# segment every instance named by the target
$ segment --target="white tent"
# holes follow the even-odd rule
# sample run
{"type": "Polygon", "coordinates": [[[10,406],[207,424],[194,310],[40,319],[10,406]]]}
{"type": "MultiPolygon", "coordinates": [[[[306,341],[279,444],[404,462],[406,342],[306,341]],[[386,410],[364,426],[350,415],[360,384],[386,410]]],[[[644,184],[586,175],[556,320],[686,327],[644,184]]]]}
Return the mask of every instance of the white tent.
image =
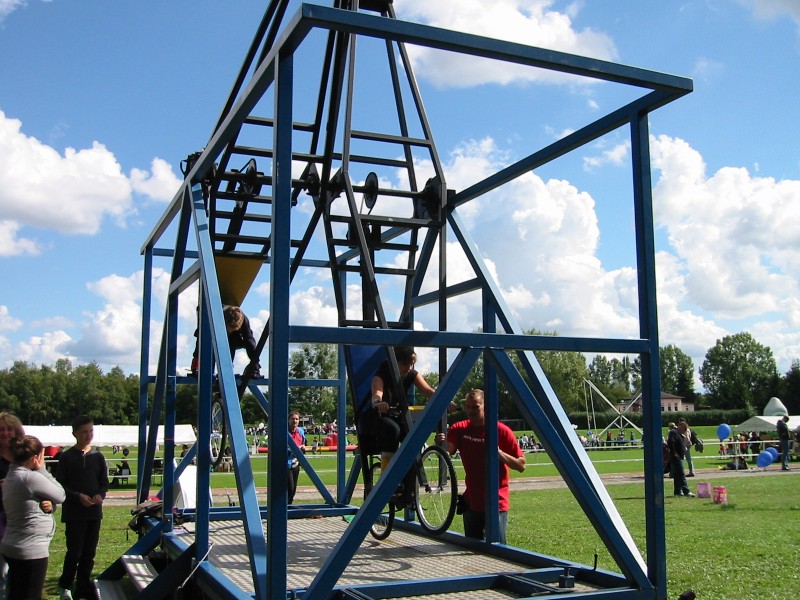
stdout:
{"type": "MultiPolygon", "coordinates": [[[[139,434],[139,427],[135,425],[129,426],[94,425],[94,435],[92,446],[104,447],[117,446],[129,446],[134,447],[138,446],[139,434]]],[[[25,432],[38,438],[44,446],[58,446],[65,447],[72,446],[75,442],[71,426],[25,426],[25,432]]],[[[175,425],[175,442],[176,446],[183,444],[194,444],[196,440],[193,425],[175,425]]],[[[163,428],[159,427],[157,438],[158,445],[164,446],[163,428]]]]}
{"type": "MultiPolygon", "coordinates": [[[[777,422],[784,417],[781,416],[754,416],[737,426],[737,430],[747,432],[751,431],[758,432],[773,432],[777,431],[777,422]]],[[[794,431],[800,424],[800,415],[796,416],[790,416],[788,426],[790,431],[794,431]]]]}

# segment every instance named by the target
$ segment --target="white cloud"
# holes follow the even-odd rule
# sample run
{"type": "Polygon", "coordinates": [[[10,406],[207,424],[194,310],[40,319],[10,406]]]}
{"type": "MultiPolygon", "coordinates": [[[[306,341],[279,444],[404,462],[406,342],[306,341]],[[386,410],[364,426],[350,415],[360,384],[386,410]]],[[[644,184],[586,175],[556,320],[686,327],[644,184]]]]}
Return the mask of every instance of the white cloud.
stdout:
{"type": "Polygon", "coordinates": [[[27,0],[0,0],[0,23],[2,23],[5,18],[18,8],[25,6],[27,4],[27,0]]]}
{"type": "Polygon", "coordinates": [[[68,147],[63,156],[52,148],[21,132],[21,122],[7,117],[0,111],[0,152],[5,158],[0,164],[0,217],[16,221],[26,225],[73,234],[93,234],[97,232],[103,220],[107,216],[121,222],[132,209],[130,184],[123,174],[113,154],[96,141],[90,149],[76,150],[68,147]]]}
{"type": "Polygon", "coordinates": [[[19,344],[14,359],[32,363],[49,364],[54,364],[58,359],[66,358],[73,361],[75,357],[64,351],[65,346],[70,342],[71,338],[68,333],[61,330],[48,332],[40,336],[33,336],[19,344]]]}
{"type": "Polygon", "coordinates": [[[723,72],[725,68],[723,64],[718,61],[705,57],[701,57],[696,60],[692,70],[692,78],[707,81],[711,80],[723,72]]]}
{"type": "Polygon", "coordinates": [[[172,197],[178,188],[179,182],[166,162],[158,158],[153,159],[150,172],[132,169],[130,180],[125,176],[113,153],[99,142],[94,142],[91,148],[81,149],[67,148],[62,155],[52,147],[24,134],[19,120],[10,118],[0,111],[0,181],[0,240],[0,256],[41,253],[44,248],[34,240],[18,236],[23,227],[52,230],[71,235],[95,235],[107,218],[124,227],[127,218],[135,212],[132,193],[136,192],[160,200],[172,197]]]}
{"type": "Polygon", "coordinates": [[[0,331],[17,331],[22,325],[22,321],[11,316],[8,307],[4,305],[0,305],[0,331]]]}
{"type": "Polygon", "coordinates": [[[584,170],[591,172],[605,165],[619,166],[624,165],[629,157],[630,151],[630,142],[623,142],[608,150],[604,150],[600,155],[596,156],[584,157],[584,170]]]}
{"type": "MultiPolygon", "coordinates": [[[[448,29],[606,60],[614,60],[618,54],[610,36],[587,28],[577,31],[572,20],[577,15],[578,3],[571,4],[568,13],[549,9],[555,3],[551,0],[496,0],[492,2],[477,0],[396,0],[398,17],[448,29]]],[[[411,46],[409,52],[418,74],[440,87],[465,87],[487,83],[506,84],[525,81],[576,82],[576,78],[537,69],[531,69],[489,60],[479,59],[411,46]]]]}
{"type": "Polygon", "coordinates": [[[92,360],[96,357],[104,357],[108,360],[114,357],[128,363],[137,364],[141,337],[141,307],[139,301],[141,294],[141,272],[127,278],[116,275],[110,275],[98,281],[89,283],[87,287],[91,292],[107,301],[99,311],[84,313],[85,320],[81,327],[80,338],[67,344],[65,350],[83,360],[92,360]]]}
{"type": "Polygon", "coordinates": [[[135,192],[149,197],[155,200],[167,202],[173,198],[182,182],[176,175],[168,162],[157,157],[152,160],[150,172],[134,168],[131,172],[130,178],[132,187],[135,192]]]}
{"type": "Polygon", "coordinates": [[[319,286],[312,286],[304,290],[293,293],[290,299],[290,319],[293,324],[302,325],[313,325],[335,327],[338,323],[338,313],[331,292],[319,286]]]}
{"type": "Polygon", "coordinates": [[[702,156],[683,140],[662,136],[653,141],[653,167],[662,172],[654,189],[655,212],[658,225],[667,231],[670,244],[685,266],[688,300],[700,308],[713,311],[720,317],[738,318],[751,317],[779,310],[781,299],[797,295],[800,253],[795,241],[800,238],[800,181],[784,181],[752,176],[743,168],[725,167],[708,177],[702,156]]]}
{"type": "Polygon", "coordinates": [[[18,232],[20,228],[19,224],[13,221],[7,220],[0,220],[0,257],[4,257],[25,255],[34,256],[41,253],[41,245],[36,241],[31,239],[18,237],[18,232]]]}
{"type": "Polygon", "coordinates": [[[789,17],[800,25],[800,4],[795,0],[740,0],[741,3],[750,8],[756,17],[762,19],[767,19],[778,18],[785,15],[789,17]]]}

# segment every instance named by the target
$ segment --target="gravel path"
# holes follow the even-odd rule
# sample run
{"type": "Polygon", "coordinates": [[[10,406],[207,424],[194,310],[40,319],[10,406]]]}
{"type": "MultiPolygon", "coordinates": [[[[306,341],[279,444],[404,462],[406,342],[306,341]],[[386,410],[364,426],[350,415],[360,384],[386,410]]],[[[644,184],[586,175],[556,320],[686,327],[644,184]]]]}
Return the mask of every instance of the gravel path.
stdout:
{"type": "MultiPolygon", "coordinates": [[[[767,470],[753,469],[745,471],[731,471],[715,469],[697,469],[697,477],[688,479],[690,485],[702,481],[707,481],[722,478],[741,477],[790,476],[800,474],[800,470],[796,466],[793,470],[786,472],[773,468],[767,470]]],[[[566,486],[563,478],[556,476],[551,477],[519,478],[512,479],[510,485],[512,490],[519,491],[562,488],[566,486]]],[[[131,490],[109,491],[105,504],[109,506],[124,506],[133,507],[135,503],[135,492],[131,490]]],[[[644,476],[640,473],[600,475],[605,485],[611,485],[631,483],[644,483],[644,476]]],[[[216,489],[212,491],[215,505],[224,505],[228,499],[228,494],[238,504],[235,489],[225,490],[216,489]]],[[[295,498],[299,501],[319,499],[319,495],[313,487],[301,485],[295,498]]],[[[265,501],[266,495],[266,488],[258,488],[257,492],[260,501],[265,501]]],[[[669,486],[668,479],[665,478],[665,489],[669,486]]]]}

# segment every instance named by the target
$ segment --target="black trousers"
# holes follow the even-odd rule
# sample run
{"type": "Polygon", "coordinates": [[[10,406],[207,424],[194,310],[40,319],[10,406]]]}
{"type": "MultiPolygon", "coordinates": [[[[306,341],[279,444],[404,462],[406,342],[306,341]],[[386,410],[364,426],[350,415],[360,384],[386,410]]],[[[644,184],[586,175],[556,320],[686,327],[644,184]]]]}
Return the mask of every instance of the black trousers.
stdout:
{"type": "Polygon", "coordinates": [[[66,552],[62,572],[58,585],[64,589],[71,589],[74,581],[76,585],[75,589],[76,597],[95,597],[94,586],[92,579],[92,573],[96,551],[99,539],[101,520],[93,520],[89,521],[73,521],[65,523],[66,545],[66,552]]]}
{"type": "Polygon", "coordinates": [[[48,557],[36,559],[23,560],[4,556],[9,567],[8,578],[6,586],[6,600],[37,600],[42,598],[43,590],[47,572],[48,557]]]}
{"type": "Polygon", "coordinates": [[[690,492],[685,474],[685,472],[682,459],[681,459],[671,454],[670,461],[672,478],[673,478],[674,495],[686,495],[690,492]]]}
{"type": "Polygon", "coordinates": [[[298,480],[299,479],[300,465],[288,469],[288,504],[292,504],[296,493],[298,480]]]}

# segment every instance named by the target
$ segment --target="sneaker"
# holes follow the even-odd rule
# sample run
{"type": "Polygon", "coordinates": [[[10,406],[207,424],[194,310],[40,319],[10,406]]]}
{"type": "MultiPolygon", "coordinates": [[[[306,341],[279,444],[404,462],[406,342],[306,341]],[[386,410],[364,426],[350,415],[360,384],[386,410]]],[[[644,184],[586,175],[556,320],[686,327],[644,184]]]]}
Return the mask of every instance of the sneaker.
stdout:
{"type": "Polygon", "coordinates": [[[58,589],[59,600],[73,600],[72,592],[69,589],[59,588],[58,589]]]}
{"type": "Polygon", "coordinates": [[[694,498],[695,496],[695,494],[690,491],[691,492],[689,492],[683,495],[686,497],[694,498]]]}
{"type": "Polygon", "coordinates": [[[695,477],[695,473],[692,472],[692,473],[687,474],[687,477],[695,477]]]}

